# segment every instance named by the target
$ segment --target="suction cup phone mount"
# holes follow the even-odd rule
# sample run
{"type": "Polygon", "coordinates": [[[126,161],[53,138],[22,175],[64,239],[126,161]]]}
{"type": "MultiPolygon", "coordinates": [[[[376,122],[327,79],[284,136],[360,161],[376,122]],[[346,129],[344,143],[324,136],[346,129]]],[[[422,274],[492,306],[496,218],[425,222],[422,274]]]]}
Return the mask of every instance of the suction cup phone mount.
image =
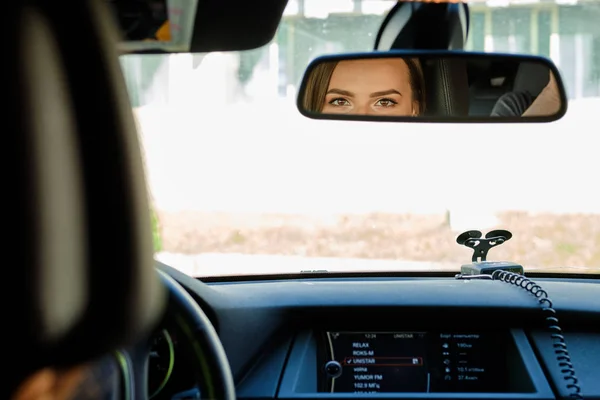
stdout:
{"type": "Polygon", "coordinates": [[[512,234],[506,230],[494,230],[489,232],[483,237],[482,231],[472,230],[471,231],[467,231],[459,235],[456,240],[459,245],[463,245],[474,250],[472,258],[472,262],[485,262],[487,257],[488,251],[492,248],[501,245],[512,238],[512,234]]]}

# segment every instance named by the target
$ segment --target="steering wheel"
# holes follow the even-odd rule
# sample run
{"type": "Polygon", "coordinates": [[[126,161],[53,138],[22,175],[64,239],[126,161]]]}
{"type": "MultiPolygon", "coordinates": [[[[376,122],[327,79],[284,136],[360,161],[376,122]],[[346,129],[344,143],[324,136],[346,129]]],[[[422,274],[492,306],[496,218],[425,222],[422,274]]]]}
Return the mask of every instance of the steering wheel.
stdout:
{"type": "MultiPolygon", "coordinates": [[[[157,270],[162,282],[168,290],[168,303],[164,323],[177,329],[181,338],[179,345],[185,348],[186,352],[191,355],[190,360],[196,383],[200,389],[201,399],[211,399],[236,400],[234,381],[226,355],[217,333],[209,319],[189,293],[177,282],[163,271],[157,270]]],[[[148,338],[127,352],[129,359],[124,361],[127,365],[131,375],[130,382],[125,379],[129,399],[148,399],[148,356],[150,352],[151,342],[148,338]]]]}

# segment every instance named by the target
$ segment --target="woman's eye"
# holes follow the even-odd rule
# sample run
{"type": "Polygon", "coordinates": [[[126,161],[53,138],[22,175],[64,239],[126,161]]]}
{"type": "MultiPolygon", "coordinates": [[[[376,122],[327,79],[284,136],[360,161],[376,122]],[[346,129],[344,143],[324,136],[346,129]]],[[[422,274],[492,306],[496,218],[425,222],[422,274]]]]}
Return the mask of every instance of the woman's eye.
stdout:
{"type": "Polygon", "coordinates": [[[391,107],[397,104],[397,102],[391,99],[383,98],[385,99],[379,99],[376,103],[375,105],[377,106],[386,107],[391,107]]]}
{"type": "Polygon", "coordinates": [[[335,106],[348,106],[351,104],[345,99],[341,98],[337,98],[330,101],[329,104],[335,106]]]}

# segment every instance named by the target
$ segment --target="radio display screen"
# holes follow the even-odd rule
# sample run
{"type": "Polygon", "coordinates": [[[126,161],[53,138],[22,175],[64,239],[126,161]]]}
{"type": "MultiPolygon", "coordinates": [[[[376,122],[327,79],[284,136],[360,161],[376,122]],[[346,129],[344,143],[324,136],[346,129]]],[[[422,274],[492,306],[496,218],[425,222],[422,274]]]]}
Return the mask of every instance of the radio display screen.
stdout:
{"type": "Polygon", "coordinates": [[[326,332],[322,349],[319,379],[320,391],[336,393],[384,393],[465,392],[501,392],[505,388],[506,362],[502,349],[499,345],[505,338],[493,333],[416,332],[326,332]]]}

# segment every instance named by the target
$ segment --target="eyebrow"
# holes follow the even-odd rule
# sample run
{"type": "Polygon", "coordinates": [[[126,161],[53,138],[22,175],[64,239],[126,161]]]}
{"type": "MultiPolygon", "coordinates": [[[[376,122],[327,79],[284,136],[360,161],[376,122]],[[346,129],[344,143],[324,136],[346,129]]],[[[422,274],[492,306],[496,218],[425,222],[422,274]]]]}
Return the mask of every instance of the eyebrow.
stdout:
{"type": "MultiPolygon", "coordinates": [[[[387,89],[389,90],[380,91],[371,93],[370,96],[371,98],[394,94],[402,96],[402,94],[398,91],[394,89],[387,89]]],[[[354,97],[354,93],[345,90],[333,88],[328,91],[327,94],[336,94],[350,97],[354,97]]]]}
{"type": "Polygon", "coordinates": [[[339,89],[337,89],[333,88],[335,89],[331,89],[326,93],[329,94],[336,94],[351,97],[355,96],[354,95],[353,93],[345,90],[339,89]]]}
{"type": "Polygon", "coordinates": [[[372,93],[371,92],[370,97],[378,97],[392,94],[396,94],[402,96],[402,94],[398,91],[394,89],[390,89],[386,90],[372,93]]]}

